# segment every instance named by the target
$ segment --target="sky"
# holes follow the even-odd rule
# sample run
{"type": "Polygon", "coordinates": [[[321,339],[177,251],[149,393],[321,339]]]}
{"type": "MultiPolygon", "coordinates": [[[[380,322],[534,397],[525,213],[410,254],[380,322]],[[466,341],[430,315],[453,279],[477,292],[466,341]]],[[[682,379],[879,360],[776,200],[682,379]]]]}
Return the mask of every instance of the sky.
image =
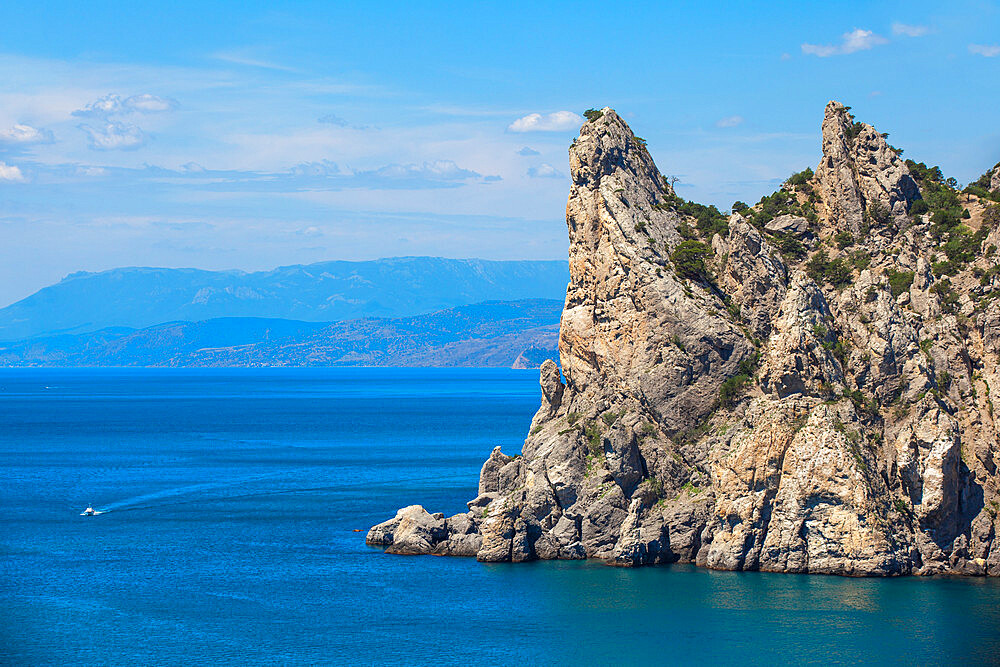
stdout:
{"type": "Polygon", "coordinates": [[[567,150],[589,107],[612,106],[645,140],[662,173],[677,176],[679,195],[727,210],[736,199],[752,203],[777,188],[785,177],[819,161],[822,109],[831,98],[852,106],[857,118],[891,134],[889,142],[966,184],[1000,160],[1000,5],[996,2],[586,2],[464,3],[282,2],[63,3],[6,1],[0,4],[0,307],[80,270],[97,271],[122,266],[162,266],[254,270],[327,260],[414,255],[500,259],[562,259],[566,257],[565,203],[569,185],[567,150]]]}

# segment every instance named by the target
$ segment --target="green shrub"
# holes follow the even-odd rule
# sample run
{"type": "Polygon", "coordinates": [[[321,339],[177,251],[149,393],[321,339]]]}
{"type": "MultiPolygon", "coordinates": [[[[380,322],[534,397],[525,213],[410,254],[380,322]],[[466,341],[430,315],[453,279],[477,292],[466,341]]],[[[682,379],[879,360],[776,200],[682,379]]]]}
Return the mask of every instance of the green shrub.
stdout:
{"type": "Polygon", "coordinates": [[[588,450],[590,455],[596,457],[602,456],[604,453],[600,429],[596,423],[591,423],[586,426],[584,430],[584,434],[588,442],[588,450]]]}
{"type": "Polygon", "coordinates": [[[954,262],[948,261],[944,261],[940,262],[936,262],[932,263],[931,268],[934,275],[939,278],[943,276],[952,276],[958,273],[959,267],[954,262]]]}
{"type": "Polygon", "coordinates": [[[889,224],[891,220],[891,211],[887,206],[880,202],[874,202],[868,207],[867,212],[876,226],[883,227],[889,224]]]}
{"type": "Polygon", "coordinates": [[[584,116],[589,122],[593,122],[599,119],[603,116],[603,112],[599,110],[593,109],[589,109],[584,112],[584,116]]]}
{"type": "Polygon", "coordinates": [[[871,262],[871,256],[864,250],[855,250],[850,255],[850,262],[852,266],[860,271],[869,267],[871,262]]]}
{"type": "Polygon", "coordinates": [[[991,205],[983,212],[983,227],[987,227],[992,228],[1000,225],[1000,205],[991,205]]]}
{"type": "Polygon", "coordinates": [[[919,215],[927,213],[930,209],[930,208],[926,201],[922,199],[916,199],[911,205],[909,211],[910,215],[919,215]]]}
{"type": "Polygon", "coordinates": [[[825,271],[829,262],[829,258],[827,253],[824,249],[820,249],[812,256],[806,264],[806,273],[818,284],[822,284],[825,280],[825,271]]]}
{"type": "Polygon", "coordinates": [[[804,170],[794,174],[786,181],[793,186],[800,186],[804,185],[813,178],[814,174],[813,170],[808,167],[804,170]]]}
{"type": "Polygon", "coordinates": [[[845,132],[845,138],[849,143],[853,143],[858,136],[860,135],[864,128],[863,123],[857,122],[852,122],[845,132]]]}
{"type": "Polygon", "coordinates": [[[908,291],[914,279],[915,273],[912,271],[895,271],[891,270],[887,272],[891,295],[895,298],[904,292],[908,291]]]}
{"type": "Polygon", "coordinates": [[[847,248],[855,243],[855,238],[850,232],[845,230],[837,233],[833,238],[838,248],[843,249],[847,248]]]}
{"type": "Polygon", "coordinates": [[[956,313],[959,301],[959,295],[953,288],[949,278],[943,278],[934,285],[930,290],[939,297],[943,311],[947,313],[956,313]]]}
{"type": "Polygon", "coordinates": [[[818,284],[828,283],[839,290],[845,287],[853,280],[853,271],[850,265],[842,258],[830,260],[825,250],[819,249],[806,264],[807,274],[818,284]]]}
{"type": "Polygon", "coordinates": [[[776,233],[771,237],[778,249],[783,255],[798,258],[805,256],[806,252],[806,248],[798,238],[790,234],[776,233]]]}
{"type": "Polygon", "coordinates": [[[719,404],[723,407],[729,407],[734,404],[736,399],[743,389],[753,378],[753,376],[759,364],[759,353],[755,352],[753,355],[740,361],[738,365],[737,374],[724,381],[720,387],[719,396],[719,404]]]}
{"type": "Polygon", "coordinates": [[[612,426],[621,416],[625,414],[624,410],[620,412],[616,412],[610,411],[602,415],[602,419],[607,426],[612,426]]]}
{"type": "Polygon", "coordinates": [[[671,254],[671,259],[678,275],[685,278],[698,279],[707,279],[707,271],[704,260],[711,254],[711,249],[704,243],[692,240],[687,240],[680,243],[671,254]]]}
{"type": "Polygon", "coordinates": [[[949,260],[957,264],[964,264],[974,260],[979,255],[979,247],[988,234],[988,228],[984,225],[978,232],[974,233],[964,225],[959,225],[948,233],[948,239],[942,248],[949,260]]]}
{"type": "Polygon", "coordinates": [[[702,489],[696,486],[690,482],[686,482],[681,488],[686,491],[692,496],[696,495],[702,492],[702,489]]]}

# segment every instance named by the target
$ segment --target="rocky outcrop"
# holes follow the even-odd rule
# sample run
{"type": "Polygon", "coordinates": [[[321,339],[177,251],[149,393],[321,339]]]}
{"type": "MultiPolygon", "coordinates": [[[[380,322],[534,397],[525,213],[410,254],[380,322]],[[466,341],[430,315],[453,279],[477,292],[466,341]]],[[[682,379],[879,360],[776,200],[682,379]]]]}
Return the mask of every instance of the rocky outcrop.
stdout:
{"type": "Polygon", "coordinates": [[[767,216],[765,202],[708,228],[694,216],[707,214],[680,201],[628,125],[611,108],[592,114],[569,151],[572,182],[567,208],[571,277],[560,327],[560,365],[548,360],[540,369],[541,403],[520,454],[509,456],[496,447],[484,465],[470,511],[448,518],[411,505],[369,531],[367,542],[398,554],[474,555],[483,562],[596,558],[621,567],[688,561],[708,568],[863,575],[936,574],[1000,575],[998,433],[993,415],[1000,407],[1000,298],[1000,283],[984,249],[1000,240],[1000,230],[985,228],[987,202],[969,199],[969,224],[983,256],[956,267],[945,283],[929,220],[908,213],[922,191],[897,153],[872,126],[855,122],[846,107],[831,101],[823,122],[823,158],[814,175],[783,187],[787,211],[767,216]]]}
{"type": "Polygon", "coordinates": [[[920,197],[919,188],[897,153],[871,125],[855,122],[847,107],[831,101],[826,107],[822,130],[823,157],[816,171],[816,178],[827,213],[827,218],[835,227],[858,234],[874,225],[885,225],[891,219],[902,220],[906,215],[912,202],[920,197]]]}

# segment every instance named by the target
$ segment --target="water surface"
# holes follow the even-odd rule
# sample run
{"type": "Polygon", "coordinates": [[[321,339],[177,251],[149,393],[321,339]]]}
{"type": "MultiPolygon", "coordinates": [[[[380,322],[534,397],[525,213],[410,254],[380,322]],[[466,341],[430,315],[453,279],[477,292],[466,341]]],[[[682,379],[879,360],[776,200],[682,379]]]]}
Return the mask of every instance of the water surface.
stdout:
{"type": "Polygon", "coordinates": [[[364,545],[364,530],[404,505],[418,502],[432,511],[459,512],[474,495],[479,468],[495,444],[517,452],[539,401],[536,371],[464,369],[364,369],[130,370],[1,369],[0,379],[0,506],[4,514],[0,554],[0,664],[327,664],[331,663],[544,664],[667,664],[709,661],[719,664],[991,664],[1000,656],[1000,581],[977,579],[919,579],[863,580],[816,576],[713,572],[678,566],[626,570],[579,562],[483,565],[472,559],[388,556],[364,545]],[[89,503],[108,512],[95,518],[78,516],[89,503]]]}

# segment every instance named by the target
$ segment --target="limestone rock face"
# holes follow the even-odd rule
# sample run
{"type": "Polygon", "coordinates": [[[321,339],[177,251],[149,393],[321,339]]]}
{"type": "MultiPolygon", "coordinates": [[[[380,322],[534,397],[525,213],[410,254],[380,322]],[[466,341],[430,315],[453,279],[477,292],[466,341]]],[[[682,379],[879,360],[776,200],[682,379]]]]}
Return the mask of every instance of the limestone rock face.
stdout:
{"type": "Polygon", "coordinates": [[[788,286],[788,271],[782,259],[774,253],[761,233],[746,221],[742,216],[734,215],[729,224],[729,235],[726,246],[728,254],[722,278],[722,286],[740,308],[741,315],[757,339],[766,339],[771,330],[772,321],[785,297],[788,286]]]}
{"type": "Polygon", "coordinates": [[[659,208],[665,194],[672,193],[644,146],[634,137],[630,128],[609,108],[601,119],[585,124],[569,153],[572,181],[566,215],[570,238],[569,261],[571,280],[561,321],[560,356],[568,391],[576,402],[595,406],[628,397],[650,406],[662,422],[677,430],[691,427],[711,410],[720,385],[754,349],[743,333],[725,314],[724,306],[710,293],[700,287],[694,297],[686,294],[687,285],[672,272],[667,255],[681,240],[677,230],[679,215],[659,208]],[[715,300],[722,313],[704,306],[715,300]]]}
{"type": "Polygon", "coordinates": [[[858,234],[867,226],[885,216],[901,219],[905,217],[911,202],[920,197],[919,189],[904,163],[881,135],[870,125],[854,122],[846,107],[832,100],[826,107],[822,130],[823,157],[816,171],[817,180],[830,221],[839,228],[858,234]],[[873,220],[866,223],[865,213],[873,220]]]}
{"type": "Polygon", "coordinates": [[[992,172],[989,191],[991,192],[1000,190],[1000,165],[997,165],[992,172]]]}
{"type": "Polygon", "coordinates": [[[520,454],[509,456],[496,447],[482,467],[477,495],[464,513],[448,518],[411,505],[369,531],[367,542],[394,553],[474,556],[485,562],[596,558],[621,567],[688,561],[709,568],[877,576],[945,573],[1000,576],[1000,433],[993,415],[1000,414],[1000,298],[1000,282],[984,249],[1000,242],[1000,229],[981,229],[986,204],[968,199],[979,252],[945,281],[929,219],[908,213],[922,191],[897,153],[872,126],[855,122],[845,106],[830,102],[822,124],[823,157],[812,178],[786,182],[781,199],[795,204],[775,216],[762,204],[705,228],[656,168],[642,140],[609,107],[591,115],[568,152],[572,181],[567,207],[570,276],[560,333],[560,364],[548,360],[540,369],[541,401],[520,454]]]}
{"type": "Polygon", "coordinates": [[[821,394],[826,385],[833,389],[843,388],[843,376],[842,369],[828,347],[831,335],[831,313],[820,289],[803,273],[797,273],[776,313],[773,325],[774,332],[765,348],[764,368],[760,381],[762,389],[780,398],[794,394],[821,394]]]}
{"type": "Polygon", "coordinates": [[[888,494],[883,481],[874,471],[874,458],[852,405],[847,401],[831,405],[812,399],[792,397],[778,401],[759,399],[749,406],[745,419],[726,448],[718,450],[713,465],[713,479],[718,497],[711,540],[699,557],[699,563],[718,569],[759,569],[777,571],[843,574],[896,574],[910,571],[909,546],[896,541],[891,524],[882,519],[888,514],[888,494]]]}

